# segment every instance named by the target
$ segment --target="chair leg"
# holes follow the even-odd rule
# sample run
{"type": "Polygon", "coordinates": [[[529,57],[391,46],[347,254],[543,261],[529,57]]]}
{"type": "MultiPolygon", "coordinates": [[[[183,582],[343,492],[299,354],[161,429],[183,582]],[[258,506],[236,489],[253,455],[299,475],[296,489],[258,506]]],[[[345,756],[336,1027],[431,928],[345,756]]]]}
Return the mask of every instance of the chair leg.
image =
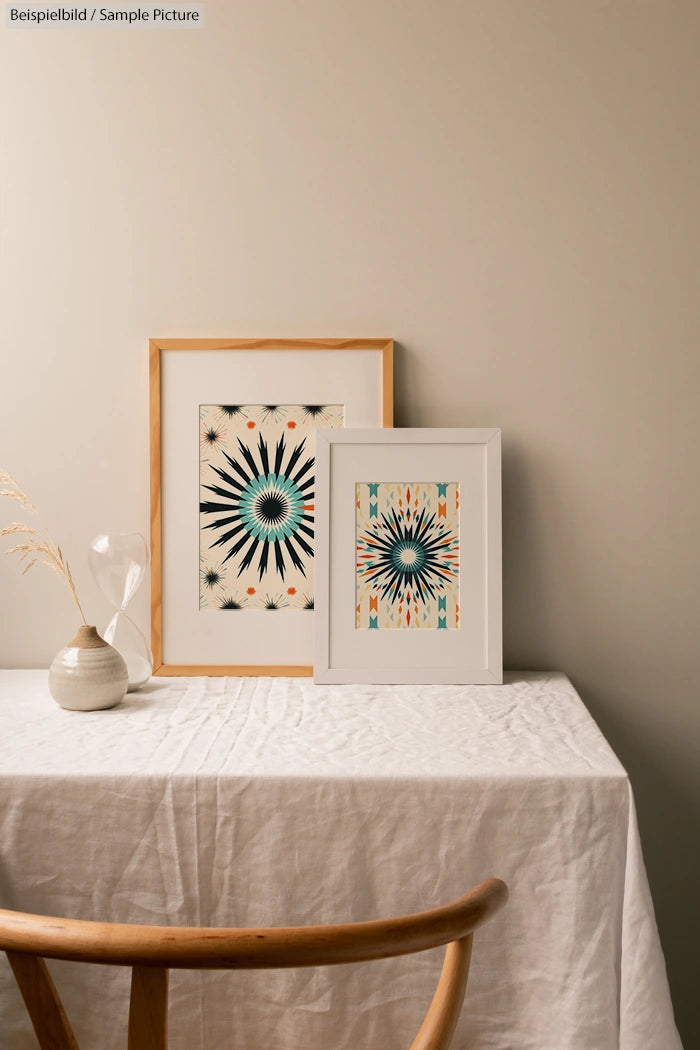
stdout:
{"type": "Polygon", "coordinates": [[[6,954],[23,998],[40,1046],[42,1050],[79,1050],[77,1043],[56,988],[43,958],[9,950],[6,954]]]}
{"type": "Polygon", "coordinates": [[[132,973],[128,1033],[128,1050],[167,1050],[168,969],[161,967],[133,966],[132,973]]]}
{"type": "Polygon", "coordinates": [[[473,939],[473,933],[464,938],[448,944],[439,981],[431,1004],[419,1031],[411,1046],[411,1050],[448,1050],[459,1018],[464,998],[469,972],[473,939]]]}

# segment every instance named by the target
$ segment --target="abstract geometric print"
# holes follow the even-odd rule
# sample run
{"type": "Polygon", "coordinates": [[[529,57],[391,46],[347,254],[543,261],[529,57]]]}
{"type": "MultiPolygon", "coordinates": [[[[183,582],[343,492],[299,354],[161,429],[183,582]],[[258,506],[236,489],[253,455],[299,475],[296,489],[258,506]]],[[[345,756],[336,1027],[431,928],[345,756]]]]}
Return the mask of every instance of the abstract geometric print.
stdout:
{"type": "Polygon", "coordinates": [[[400,482],[372,483],[356,483],[356,627],[372,629],[458,629],[459,623],[459,484],[455,482],[400,482]]]}
{"type": "Polygon", "coordinates": [[[315,453],[315,431],[320,427],[338,428],[343,426],[344,408],[340,405],[200,405],[200,608],[225,610],[298,608],[313,609],[314,473],[315,453]]]}

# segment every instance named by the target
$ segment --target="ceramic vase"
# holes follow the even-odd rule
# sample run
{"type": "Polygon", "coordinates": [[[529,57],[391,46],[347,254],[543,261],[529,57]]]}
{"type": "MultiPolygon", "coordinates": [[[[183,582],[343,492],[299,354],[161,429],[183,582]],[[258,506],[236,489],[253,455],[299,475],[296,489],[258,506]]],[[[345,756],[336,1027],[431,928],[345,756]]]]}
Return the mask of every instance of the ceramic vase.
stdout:
{"type": "Polygon", "coordinates": [[[60,706],[68,710],[91,711],[111,708],[119,704],[127,692],[128,676],[126,664],[120,654],[100,636],[94,626],[81,626],[73,640],[58,653],[52,662],[49,671],[49,689],[53,697],[60,706]]]}

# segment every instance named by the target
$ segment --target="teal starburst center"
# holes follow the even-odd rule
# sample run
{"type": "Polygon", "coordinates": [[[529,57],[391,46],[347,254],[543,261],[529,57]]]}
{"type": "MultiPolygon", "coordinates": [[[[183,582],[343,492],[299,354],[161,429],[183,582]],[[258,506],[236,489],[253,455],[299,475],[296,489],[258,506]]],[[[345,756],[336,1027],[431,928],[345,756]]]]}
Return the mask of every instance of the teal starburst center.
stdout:
{"type": "Polygon", "coordinates": [[[272,542],[278,542],[289,538],[295,534],[304,517],[305,499],[301,488],[290,478],[281,474],[270,473],[255,477],[249,481],[240,493],[238,508],[239,514],[247,532],[258,540],[272,542]]]}
{"type": "Polygon", "coordinates": [[[396,570],[407,575],[420,572],[426,560],[426,553],[422,544],[414,539],[406,539],[397,541],[391,552],[391,561],[396,570]]]}

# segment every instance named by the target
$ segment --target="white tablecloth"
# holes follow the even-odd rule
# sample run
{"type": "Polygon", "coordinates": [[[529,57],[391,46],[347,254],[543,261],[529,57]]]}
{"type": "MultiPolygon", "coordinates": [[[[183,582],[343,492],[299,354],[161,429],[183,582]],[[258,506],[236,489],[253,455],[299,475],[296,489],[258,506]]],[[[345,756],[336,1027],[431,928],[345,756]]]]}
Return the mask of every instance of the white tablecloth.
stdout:
{"type": "MultiPolygon", "coordinates": [[[[0,906],[42,913],[145,923],[263,925],[359,920],[417,910],[448,901],[491,874],[504,878],[512,890],[508,907],[477,935],[467,999],[453,1047],[459,1050],[679,1050],[664,966],[640,850],[632,797],[625,772],[564,675],[512,674],[503,686],[316,686],[307,679],[157,679],[112,711],[83,714],[59,710],[48,694],[46,671],[1,671],[0,676],[0,906]]],[[[322,970],[172,976],[171,1021],[173,1050],[245,1050],[317,1047],[388,1050],[408,1047],[432,993],[443,954],[439,951],[399,960],[322,970]]],[[[88,1050],[123,1050],[126,1009],[113,1006],[115,996],[126,996],[126,973],[57,963],[51,965],[79,1039],[88,1050]]],[[[2,1050],[36,1050],[5,961],[0,976],[0,1025],[2,1050]]]]}

